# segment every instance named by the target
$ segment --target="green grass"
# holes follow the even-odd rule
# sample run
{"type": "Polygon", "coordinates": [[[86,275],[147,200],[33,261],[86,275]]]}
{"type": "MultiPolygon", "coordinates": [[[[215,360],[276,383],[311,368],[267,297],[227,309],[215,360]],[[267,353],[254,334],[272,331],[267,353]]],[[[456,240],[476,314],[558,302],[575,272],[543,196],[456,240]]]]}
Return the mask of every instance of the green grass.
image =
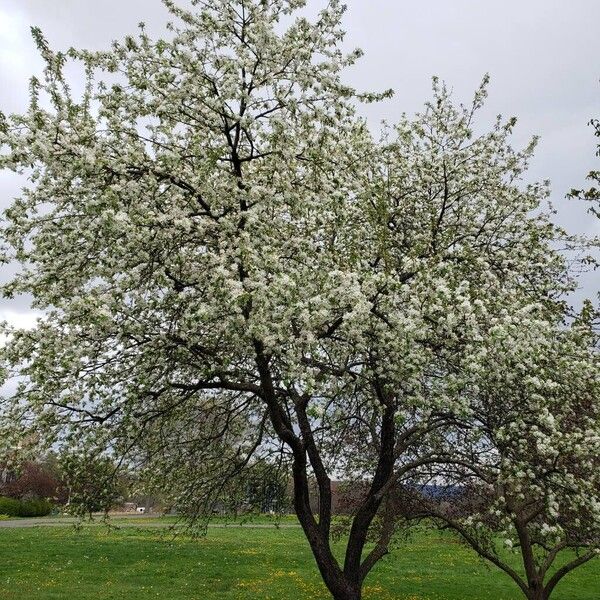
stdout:
{"type": "MultiPolygon", "coordinates": [[[[272,516],[265,514],[249,514],[240,517],[226,516],[213,516],[210,521],[211,525],[228,526],[236,527],[241,526],[264,525],[290,527],[288,526],[300,527],[296,516],[292,514],[272,516]]],[[[142,522],[146,524],[176,525],[178,526],[182,525],[182,517],[166,515],[167,516],[149,516],[139,517],[128,515],[115,515],[110,517],[110,522],[118,525],[131,524],[139,524],[142,522]]],[[[95,521],[102,521],[102,516],[98,514],[93,516],[95,521]]]]}
{"type": "MultiPolygon", "coordinates": [[[[175,538],[166,530],[126,527],[116,530],[98,526],[86,527],[77,532],[71,527],[61,526],[52,528],[0,529],[0,600],[148,600],[157,598],[175,600],[329,600],[300,529],[259,529],[232,527],[210,529],[206,537],[194,541],[183,536],[175,538]]],[[[516,586],[502,573],[485,565],[466,548],[446,534],[420,533],[398,547],[393,554],[378,565],[366,583],[365,600],[466,600],[473,599],[516,600],[521,598],[516,586]]],[[[557,588],[555,600],[597,600],[600,596],[600,561],[594,561],[572,574],[557,588]]]]}

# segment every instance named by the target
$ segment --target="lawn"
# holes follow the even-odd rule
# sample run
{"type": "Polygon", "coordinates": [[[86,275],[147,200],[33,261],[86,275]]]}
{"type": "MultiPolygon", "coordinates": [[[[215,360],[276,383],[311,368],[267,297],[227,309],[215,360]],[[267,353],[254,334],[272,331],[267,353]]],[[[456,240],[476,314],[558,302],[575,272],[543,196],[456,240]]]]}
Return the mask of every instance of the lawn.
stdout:
{"type": "MultiPolygon", "coordinates": [[[[183,536],[175,538],[167,530],[124,527],[117,530],[99,526],[85,527],[79,531],[67,526],[49,528],[0,529],[0,600],[113,600],[149,600],[155,598],[174,600],[329,600],[301,532],[298,528],[254,528],[237,526],[210,529],[206,537],[196,540],[183,536]]],[[[466,600],[473,599],[514,600],[522,598],[513,583],[498,570],[487,567],[468,550],[446,534],[420,533],[402,545],[376,568],[367,582],[365,600],[466,600]]],[[[594,561],[568,577],[556,591],[555,600],[597,600],[600,596],[600,561],[594,561]]]]}

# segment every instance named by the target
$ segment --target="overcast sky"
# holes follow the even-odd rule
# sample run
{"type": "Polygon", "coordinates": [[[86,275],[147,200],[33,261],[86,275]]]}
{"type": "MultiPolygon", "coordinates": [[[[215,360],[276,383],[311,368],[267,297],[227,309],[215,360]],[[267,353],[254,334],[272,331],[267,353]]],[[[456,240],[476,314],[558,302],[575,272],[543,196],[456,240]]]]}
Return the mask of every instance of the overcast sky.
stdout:
{"type": "MultiPolygon", "coordinates": [[[[489,101],[483,114],[484,124],[498,114],[520,118],[514,143],[524,144],[533,133],[542,137],[531,171],[531,178],[550,179],[560,222],[573,231],[599,232],[599,224],[575,204],[563,199],[570,188],[583,184],[585,174],[596,165],[594,132],[587,124],[591,117],[600,117],[600,0],[346,0],[348,10],[345,20],[348,47],[361,47],[366,55],[348,75],[349,82],[365,90],[395,89],[394,99],[362,110],[374,127],[383,119],[393,122],[403,113],[418,111],[429,96],[431,76],[436,74],[453,88],[457,99],[468,102],[486,71],[492,76],[489,101]]],[[[41,65],[29,32],[30,25],[40,26],[54,48],[65,49],[70,46],[104,49],[111,41],[135,30],[138,22],[145,21],[151,33],[160,33],[167,13],[159,0],[0,0],[0,111],[19,112],[26,107],[29,76],[40,71],[41,65]]],[[[0,317],[24,324],[32,318],[25,301],[0,304],[0,317]]],[[[0,207],[5,207],[18,192],[20,183],[15,177],[0,173],[0,207]]],[[[309,11],[315,11],[326,0],[309,0],[309,11]]],[[[586,289],[596,288],[594,276],[586,278],[586,289]]]]}

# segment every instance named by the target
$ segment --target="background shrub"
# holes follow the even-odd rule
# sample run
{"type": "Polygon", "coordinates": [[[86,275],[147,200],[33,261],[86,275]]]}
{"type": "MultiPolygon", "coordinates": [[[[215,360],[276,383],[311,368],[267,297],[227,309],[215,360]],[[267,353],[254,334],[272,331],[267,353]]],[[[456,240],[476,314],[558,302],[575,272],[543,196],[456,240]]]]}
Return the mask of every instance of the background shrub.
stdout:
{"type": "Polygon", "coordinates": [[[53,507],[51,503],[45,500],[39,500],[33,499],[20,501],[12,498],[0,497],[0,515],[6,515],[10,517],[36,517],[49,515],[51,512],[53,507]]]}
{"type": "Polygon", "coordinates": [[[52,510],[52,505],[50,502],[43,500],[24,500],[20,502],[20,511],[19,516],[24,517],[37,517],[49,515],[52,510]]]}
{"type": "Polygon", "coordinates": [[[20,516],[21,502],[15,499],[11,498],[4,497],[0,497],[0,514],[4,514],[13,517],[20,516]]]}

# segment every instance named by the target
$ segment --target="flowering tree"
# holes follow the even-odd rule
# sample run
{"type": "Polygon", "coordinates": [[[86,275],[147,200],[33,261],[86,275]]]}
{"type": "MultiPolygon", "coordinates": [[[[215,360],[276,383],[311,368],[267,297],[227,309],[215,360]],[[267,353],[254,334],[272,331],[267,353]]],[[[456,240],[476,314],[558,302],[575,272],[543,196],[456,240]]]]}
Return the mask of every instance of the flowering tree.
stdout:
{"type": "Polygon", "coordinates": [[[68,495],[66,509],[82,518],[88,514],[91,518],[93,512],[102,512],[106,514],[117,502],[123,498],[126,492],[125,482],[118,479],[116,465],[109,457],[70,453],[60,457],[61,470],[68,495]]]}
{"type": "MultiPolygon", "coordinates": [[[[589,189],[572,189],[569,195],[572,197],[580,198],[593,203],[597,203],[600,198],[600,171],[596,170],[593,170],[588,173],[587,179],[593,183],[589,189]]],[[[594,134],[596,137],[600,137],[600,120],[596,119],[592,119],[589,124],[594,128],[594,134]]],[[[595,205],[590,208],[591,212],[597,216],[600,216],[598,209],[595,205]]],[[[597,150],[596,156],[600,156],[600,143],[597,150]]]]}
{"type": "Polygon", "coordinates": [[[447,437],[455,449],[453,465],[442,472],[453,498],[427,498],[415,496],[408,510],[409,515],[434,517],[443,525],[454,529],[481,556],[505,571],[518,585],[529,600],[547,600],[564,576],[600,553],[600,366],[590,325],[580,322],[568,329],[558,329],[523,312],[518,319],[497,319],[489,338],[472,352],[467,368],[470,380],[463,392],[470,397],[470,418],[447,437]],[[509,554],[517,550],[522,560],[522,569],[515,568],[509,554]],[[498,547],[501,538],[505,549],[498,547]]]}
{"type": "Polygon", "coordinates": [[[485,98],[485,81],[470,106],[455,106],[445,88],[435,81],[434,99],[415,120],[404,119],[375,143],[353,105],[382,96],[358,93],[341,82],[341,72],[359,56],[340,52],[342,5],[332,0],[315,22],[293,17],[303,0],[196,0],[192,13],[164,0],[176,21],[167,39],[151,41],[144,30],[101,53],[51,51],[39,30],[33,32],[47,64],[43,80],[32,79],[29,111],[0,120],[1,165],[28,175],[31,184],[7,212],[3,232],[7,260],[18,260],[24,268],[3,290],[9,296],[28,292],[45,315],[31,331],[12,331],[4,352],[7,373],[21,375],[17,393],[4,402],[3,442],[17,444],[27,439],[110,454],[125,461],[142,461],[155,479],[190,514],[209,512],[229,482],[250,466],[282,457],[291,463],[295,509],[327,588],[337,600],[359,600],[364,579],[387,550],[393,526],[377,527],[375,546],[365,549],[373,523],[396,483],[417,467],[448,458],[446,449],[433,443],[467,406],[454,392],[461,380],[455,366],[472,342],[492,335],[490,318],[534,306],[539,315],[555,313],[559,293],[568,286],[563,261],[551,244],[558,233],[538,210],[547,193],[545,185],[522,186],[521,178],[534,145],[518,152],[508,144],[514,121],[497,121],[489,132],[475,137],[472,119],[485,98]],[[331,480],[333,475],[360,478],[369,487],[353,517],[342,563],[331,549],[331,480]],[[83,98],[74,98],[62,71],[66,60],[81,62],[88,78],[83,98]],[[318,485],[319,510],[311,511],[310,480],[318,485]],[[40,435],[27,437],[21,429],[34,428],[40,435]]]}

